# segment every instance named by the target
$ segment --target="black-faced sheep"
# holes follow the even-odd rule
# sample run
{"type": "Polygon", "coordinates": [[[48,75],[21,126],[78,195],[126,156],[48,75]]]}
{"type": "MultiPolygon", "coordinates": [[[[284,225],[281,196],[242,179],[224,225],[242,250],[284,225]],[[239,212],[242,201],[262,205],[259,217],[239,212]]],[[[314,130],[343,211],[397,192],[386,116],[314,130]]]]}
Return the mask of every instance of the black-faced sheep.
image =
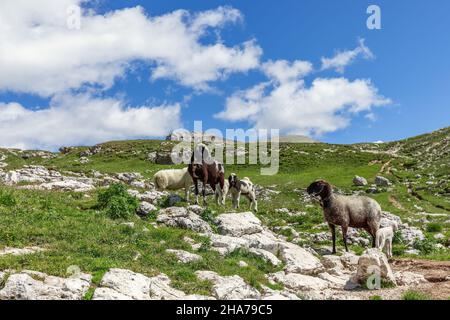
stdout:
{"type": "Polygon", "coordinates": [[[328,223],[331,229],[333,244],[333,253],[336,253],[335,234],[335,226],[341,226],[342,230],[345,249],[348,251],[347,242],[347,232],[349,227],[365,229],[372,237],[372,246],[376,247],[376,234],[379,228],[381,216],[381,207],[376,201],[368,197],[362,196],[346,196],[334,194],[332,187],[329,183],[323,180],[319,180],[311,184],[307,189],[307,193],[311,195],[320,197],[325,219],[328,223]]]}
{"type": "Polygon", "coordinates": [[[158,171],[154,176],[154,181],[155,187],[159,190],[178,190],[184,188],[185,192],[186,201],[189,201],[189,188],[193,185],[193,181],[191,176],[188,171],[188,167],[183,169],[171,169],[158,171]]]}

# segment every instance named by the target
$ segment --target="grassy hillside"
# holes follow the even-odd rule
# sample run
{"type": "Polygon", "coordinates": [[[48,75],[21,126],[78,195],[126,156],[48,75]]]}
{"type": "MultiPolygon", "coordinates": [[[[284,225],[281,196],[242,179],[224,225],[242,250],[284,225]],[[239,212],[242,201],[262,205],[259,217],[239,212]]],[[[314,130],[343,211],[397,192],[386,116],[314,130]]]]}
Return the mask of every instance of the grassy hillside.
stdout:
{"type": "MultiPolygon", "coordinates": [[[[225,275],[238,274],[254,286],[269,285],[263,274],[276,270],[259,258],[244,252],[235,252],[226,258],[208,249],[208,241],[191,231],[155,226],[156,213],[143,219],[136,216],[126,220],[112,220],[96,207],[98,189],[87,193],[24,190],[0,185],[0,247],[42,246],[48,250],[33,255],[25,256],[0,256],[0,269],[32,269],[56,275],[64,275],[68,266],[76,264],[99,279],[106,270],[112,267],[128,268],[149,275],[164,272],[172,278],[174,285],[189,293],[207,293],[210,284],[197,280],[193,272],[200,269],[213,270],[225,275]],[[169,248],[191,250],[183,239],[186,235],[204,244],[200,252],[204,259],[200,262],[186,265],[177,263],[175,258],[164,251],[169,248]],[[241,269],[236,263],[242,259],[250,266],[241,269]],[[135,227],[123,224],[132,221],[135,227]]],[[[428,241],[446,246],[450,236],[450,224],[447,216],[434,214],[450,213],[450,127],[433,133],[391,143],[345,145],[286,143],[280,145],[280,172],[273,176],[261,176],[259,165],[226,165],[226,172],[250,177],[252,181],[262,187],[265,196],[260,198],[258,216],[264,223],[289,239],[295,238],[293,232],[312,233],[326,231],[320,207],[304,197],[304,189],[313,181],[320,178],[330,181],[338,191],[346,194],[367,192],[377,175],[381,175],[393,182],[390,187],[378,188],[376,193],[366,194],[377,200],[384,210],[398,215],[405,221],[424,230],[428,241]],[[356,174],[369,180],[369,186],[353,187],[352,180],[356,174]],[[290,212],[306,211],[306,215],[293,215],[275,210],[286,207],[290,212]],[[436,233],[442,233],[445,238],[438,240],[433,238],[436,233]]],[[[0,155],[6,155],[4,172],[28,165],[40,165],[62,172],[82,172],[91,177],[93,170],[104,173],[137,172],[149,180],[157,170],[176,166],[154,164],[147,159],[150,152],[169,152],[176,142],[162,141],[121,141],[103,143],[99,152],[88,157],[89,163],[80,163],[80,156],[88,147],[74,147],[64,153],[47,154],[25,151],[0,149],[0,155]]],[[[420,258],[450,260],[449,250],[420,250],[420,258]]],[[[211,198],[204,214],[206,220],[218,214],[232,210],[229,199],[225,208],[216,206],[211,198]]],[[[404,245],[397,240],[394,251],[397,257],[404,256],[404,245]]],[[[327,246],[327,242],[320,244],[310,242],[307,237],[302,237],[302,243],[316,248],[320,245],[327,246]]],[[[351,246],[357,252],[362,252],[361,246],[351,246]]],[[[243,211],[248,203],[242,203],[243,211]]]]}

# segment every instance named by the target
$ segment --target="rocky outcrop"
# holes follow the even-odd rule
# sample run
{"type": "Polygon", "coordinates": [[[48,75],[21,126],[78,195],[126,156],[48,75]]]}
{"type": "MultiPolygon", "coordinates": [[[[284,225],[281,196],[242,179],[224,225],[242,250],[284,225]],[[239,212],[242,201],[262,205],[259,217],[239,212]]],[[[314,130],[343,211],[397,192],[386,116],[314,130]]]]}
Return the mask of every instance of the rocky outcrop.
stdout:
{"type": "Polygon", "coordinates": [[[247,284],[241,277],[237,275],[231,276],[221,276],[214,272],[210,271],[197,271],[196,274],[199,279],[206,281],[210,281],[213,283],[212,292],[214,297],[221,300],[232,300],[255,299],[260,299],[261,295],[259,291],[247,284]]]}
{"type": "Polygon", "coordinates": [[[177,227],[191,230],[202,233],[211,233],[212,231],[211,227],[208,223],[203,220],[196,214],[182,207],[171,207],[164,209],[160,210],[157,218],[157,222],[165,225],[171,227],[177,227]]]}
{"type": "Polygon", "coordinates": [[[353,179],[353,184],[356,186],[366,186],[368,184],[367,180],[363,177],[358,176],[356,175],[353,179]]]}
{"type": "Polygon", "coordinates": [[[183,250],[167,249],[166,251],[167,253],[175,255],[180,263],[188,263],[202,260],[202,258],[200,255],[191,253],[183,250]]]}
{"type": "Polygon", "coordinates": [[[22,271],[21,273],[13,274],[9,276],[2,290],[0,290],[0,300],[81,300],[87,292],[90,287],[91,281],[91,276],[86,274],[79,274],[69,278],[64,278],[49,276],[43,273],[32,271],[22,271]]]}
{"type": "Polygon", "coordinates": [[[225,214],[219,215],[216,219],[216,223],[221,234],[235,237],[239,237],[245,235],[249,235],[261,232],[263,230],[261,222],[255,215],[249,212],[243,213],[235,213],[225,214]]]}
{"type": "Polygon", "coordinates": [[[366,250],[360,257],[358,261],[357,272],[354,279],[359,283],[363,283],[371,276],[378,273],[381,278],[390,282],[396,285],[396,280],[391,268],[388,262],[388,260],[384,253],[379,250],[375,248],[371,248],[366,250]]]}
{"type": "Polygon", "coordinates": [[[6,247],[0,250],[0,256],[9,255],[19,256],[23,255],[34,254],[40,252],[45,251],[45,249],[40,247],[32,246],[33,247],[17,248],[6,247]]]}

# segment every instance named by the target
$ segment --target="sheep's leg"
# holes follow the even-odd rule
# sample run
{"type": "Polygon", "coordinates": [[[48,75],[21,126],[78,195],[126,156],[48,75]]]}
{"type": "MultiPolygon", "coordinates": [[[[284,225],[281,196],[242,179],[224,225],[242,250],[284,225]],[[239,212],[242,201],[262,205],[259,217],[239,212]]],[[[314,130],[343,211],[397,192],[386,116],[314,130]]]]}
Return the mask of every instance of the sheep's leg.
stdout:
{"type": "Polygon", "coordinates": [[[189,203],[189,187],[186,186],[185,189],[185,194],[186,202],[189,203]]]}
{"type": "Polygon", "coordinates": [[[206,183],[207,182],[203,181],[203,187],[202,192],[203,202],[204,206],[207,206],[206,195],[206,183]]]}
{"type": "Polygon", "coordinates": [[[332,252],[334,254],[336,254],[336,234],[335,225],[331,224],[329,224],[330,230],[331,230],[332,238],[333,247],[332,252]]]}
{"type": "Polygon", "coordinates": [[[346,252],[348,252],[349,251],[347,245],[347,237],[348,227],[346,226],[342,226],[342,228],[343,240],[346,252]]]}
{"type": "Polygon", "coordinates": [[[199,203],[199,198],[198,200],[199,196],[198,181],[198,179],[194,179],[195,192],[196,198],[195,204],[198,205],[199,203]]]}

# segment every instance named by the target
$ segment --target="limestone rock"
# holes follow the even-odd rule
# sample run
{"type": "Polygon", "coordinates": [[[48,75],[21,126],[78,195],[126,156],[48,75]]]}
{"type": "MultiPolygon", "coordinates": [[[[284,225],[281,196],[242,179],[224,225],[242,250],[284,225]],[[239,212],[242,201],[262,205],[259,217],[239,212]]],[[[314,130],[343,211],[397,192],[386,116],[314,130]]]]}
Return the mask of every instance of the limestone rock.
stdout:
{"type": "Polygon", "coordinates": [[[285,271],[292,273],[311,274],[315,274],[323,270],[323,266],[319,259],[305,249],[293,244],[289,243],[285,243],[282,247],[280,252],[282,259],[286,264],[285,271]]]}
{"type": "Polygon", "coordinates": [[[199,255],[195,254],[182,250],[167,249],[166,252],[174,255],[177,257],[179,262],[184,263],[188,263],[202,260],[202,257],[199,255]]]}
{"type": "Polygon", "coordinates": [[[379,272],[381,278],[389,281],[395,284],[396,280],[388,261],[387,256],[379,250],[375,248],[371,248],[366,250],[359,258],[356,276],[356,280],[361,283],[374,274],[379,272]]]}
{"type": "Polygon", "coordinates": [[[306,291],[318,291],[326,289],[330,287],[328,281],[316,277],[294,273],[287,273],[280,271],[269,276],[269,279],[282,284],[286,287],[297,292],[306,291]]]}
{"type": "Polygon", "coordinates": [[[253,213],[249,212],[242,213],[237,213],[221,214],[216,218],[216,222],[218,226],[219,232],[224,235],[228,235],[236,237],[257,233],[261,232],[263,230],[261,222],[253,213]]]}
{"type": "Polygon", "coordinates": [[[367,180],[363,177],[358,176],[356,175],[353,179],[353,184],[356,186],[366,186],[368,184],[367,180]]]}
{"type": "Polygon", "coordinates": [[[209,224],[203,220],[197,215],[189,211],[185,208],[181,207],[170,207],[165,209],[160,210],[158,215],[157,222],[172,227],[176,227],[193,230],[193,231],[207,233],[211,233],[212,230],[209,224]]]}

